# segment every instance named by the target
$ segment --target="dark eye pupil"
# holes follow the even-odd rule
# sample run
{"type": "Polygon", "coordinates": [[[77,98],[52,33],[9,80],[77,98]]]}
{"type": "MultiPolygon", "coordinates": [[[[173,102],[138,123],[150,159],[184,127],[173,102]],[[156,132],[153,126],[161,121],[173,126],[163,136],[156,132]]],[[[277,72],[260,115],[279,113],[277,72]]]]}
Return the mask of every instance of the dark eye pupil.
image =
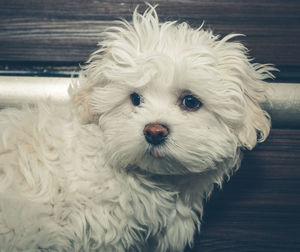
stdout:
{"type": "Polygon", "coordinates": [[[192,95],[188,95],[184,97],[182,101],[183,106],[187,108],[188,109],[196,109],[200,107],[201,103],[197,98],[192,95]]]}
{"type": "Polygon", "coordinates": [[[139,95],[136,93],[132,93],[130,96],[130,98],[132,102],[133,105],[135,106],[139,106],[141,102],[141,100],[140,95],[139,95]]]}

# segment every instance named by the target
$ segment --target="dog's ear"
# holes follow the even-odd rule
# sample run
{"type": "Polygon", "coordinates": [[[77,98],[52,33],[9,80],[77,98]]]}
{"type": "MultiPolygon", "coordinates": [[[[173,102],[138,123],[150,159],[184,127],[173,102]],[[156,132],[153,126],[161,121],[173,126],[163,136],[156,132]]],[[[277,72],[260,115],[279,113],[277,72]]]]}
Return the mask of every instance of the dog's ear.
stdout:
{"type": "Polygon", "coordinates": [[[269,65],[254,64],[248,60],[243,62],[245,68],[243,80],[243,91],[245,103],[245,117],[239,132],[238,135],[239,142],[242,147],[250,150],[256,146],[256,144],[265,141],[269,134],[271,126],[271,119],[269,115],[266,111],[262,109],[261,104],[269,102],[269,84],[263,80],[274,77],[271,71],[278,71],[273,66],[269,65]]]}
{"type": "Polygon", "coordinates": [[[268,83],[263,81],[267,78],[274,78],[270,71],[277,70],[270,65],[252,64],[248,59],[240,66],[246,68],[241,72],[242,76],[241,78],[242,82],[242,89],[245,103],[244,112],[244,120],[240,129],[238,133],[238,137],[241,147],[251,150],[257,145],[255,144],[262,142],[268,137],[271,126],[271,119],[268,113],[261,108],[261,104],[264,102],[269,102],[268,87],[268,83]]]}
{"type": "Polygon", "coordinates": [[[232,38],[241,35],[233,35],[231,34],[219,41],[216,47],[219,51],[220,64],[222,71],[223,81],[233,83],[238,86],[238,88],[241,92],[243,103],[242,105],[243,111],[242,121],[236,132],[240,147],[251,150],[259,142],[263,142],[269,134],[271,123],[271,119],[267,112],[261,108],[260,104],[264,102],[268,102],[268,96],[266,79],[274,77],[271,71],[276,71],[278,70],[271,65],[265,64],[265,65],[254,63],[247,57],[248,50],[240,42],[227,42],[232,38]]]}
{"type": "Polygon", "coordinates": [[[90,97],[92,92],[92,88],[90,87],[91,88],[86,88],[78,90],[72,97],[72,106],[73,110],[78,117],[81,123],[85,124],[92,123],[96,123],[97,119],[97,116],[92,113],[89,100],[90,97]]]}
{"type": "Polygon", "coordinates": [[[90,102],[93,91],[93,85],[89,84],[84,71],[82,71],[79,75],[78,82],[71,85],[69,89],[69,93],[71,97],[71,104],[73,111],[78,118],[81,123],[86,124],[93,123],[97,123],[98,119],[99,119],[99,115],[92,111],[91,102],[90,102]]]}
{"type": "Polygon", "coordinates": [[[245,118],[243,123],[238,133],[238,137],[241,147],[251,150],[258,142],[262,142],[266,139],[269,134],[271,123],[270,116],[266,111],[262,110],[260,106],[256,100],[254,100],[250,97],[246,97],[245,118]]]}

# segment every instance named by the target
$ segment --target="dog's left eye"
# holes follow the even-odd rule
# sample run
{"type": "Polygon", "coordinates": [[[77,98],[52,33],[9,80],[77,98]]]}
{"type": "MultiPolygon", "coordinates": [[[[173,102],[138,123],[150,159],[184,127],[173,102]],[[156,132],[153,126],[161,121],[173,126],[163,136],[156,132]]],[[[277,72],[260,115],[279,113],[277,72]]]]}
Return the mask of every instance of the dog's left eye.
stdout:
{"type": "Polygon", "coordinates": [[[141,102],[141,98],[139,94],[135,93],[132,93],[130,96],[131,101],[134,106],[139,106],[141,102]]]}
{"type": "Polygon", "coordinates": [[[181,105],[180,103],[182,109],[190,111],[194,111],[198,110],[201,106],[202,104],[200,100],[194,96],[192,95],[185,95],[181,100],[181,105]]]}

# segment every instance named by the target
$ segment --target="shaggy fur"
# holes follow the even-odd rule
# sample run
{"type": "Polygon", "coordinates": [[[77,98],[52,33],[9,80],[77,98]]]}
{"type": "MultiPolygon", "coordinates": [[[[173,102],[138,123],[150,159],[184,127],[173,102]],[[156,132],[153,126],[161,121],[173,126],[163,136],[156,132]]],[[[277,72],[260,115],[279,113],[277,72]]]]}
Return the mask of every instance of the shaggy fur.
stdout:
{"type": "Polygon", "coordinates": [[[183,251],[186,245],[192,245],[195,230],[200,228],[200,221],[203,210],[203,200],[210,196],[215,184],[219,185],[239,167],[243,148],[251,149],[269,135],[270,119],[267,113],[260,108],[259,103],[265,100],[263,80],[272,76],[268,65],[253,64],[247,56],[247,49],[241,44],[230,40],[238,35],[229,35],[221,39],[210,31],[190,28],[186,23],[167,22],[160,24],[154,7],[150,6],[144,15],[134,11],[132,24],[125,21],[119,22],[105,33],[105,39],[100,42],[100,49],[93,54],[81,73],[78,85],[71,90],[71,106],[61,107],[40,104],[37,108],[7,109],[0,112],[0,248],[5,251],[183,251]],[[145,140],[143,129],[148,123],[161,123],[168,126],[170,132],[164,144],[153,146],[145,140]],[[183,110],[180,98],[186,93],[191,94],[202,102],[202,106],[196,111],[183,110]],[[135,107],[130,100],[131,93],[139,93],[142,103],[135,107]]]}

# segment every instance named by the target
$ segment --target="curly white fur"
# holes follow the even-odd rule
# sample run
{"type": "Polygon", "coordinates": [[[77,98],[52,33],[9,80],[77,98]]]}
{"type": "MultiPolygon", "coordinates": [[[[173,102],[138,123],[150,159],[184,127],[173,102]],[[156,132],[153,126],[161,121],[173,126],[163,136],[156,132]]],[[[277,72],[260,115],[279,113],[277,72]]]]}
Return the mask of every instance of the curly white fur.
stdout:
{"type": "Polygon", "coordinates": [[[105,33],[106,39],[100,42],[100,49],[93,54],[81,74],[79,84],[72,92],[72,104],[64,108],[42,104],[36,108],[7,109],[0,112],[0,248],[5,251],[183,251],[186,245],[192,245],[195,228],[199,229],[203,206],[202,201],[210,195],[215,184],[221,185],[224,178],[229,178],[233,171],[239,167],[243,148],[252,149],[258,141],[263,141],[268,135],[270,127],[269,115],[258,106],[265,98],[263,80],[272,76],[268,65],[252,64],[247,55],[247,51],[242,44],[230,40],[237,35],[229,35],[221,39],[210,31],[192,29],[185,23],[168,22],[160,24],[154,7],[150,6],[143,15],[134,11],[132,24],[122,21],[105,33]],[[146,124],[155,122],[164,123],[171,131],[165,144],[154,147],[149,145],[142,134],[146,124]],[[186,91],[198,97],[204,105],[197,111],[183,111],[178,104],[178,97],[186,91]],[[141,106],[133,106],[129,97],[132,92],[140,93],[142,100],[141,106]],[[161,159],[149,154],[153,147],[161,159]]]}

